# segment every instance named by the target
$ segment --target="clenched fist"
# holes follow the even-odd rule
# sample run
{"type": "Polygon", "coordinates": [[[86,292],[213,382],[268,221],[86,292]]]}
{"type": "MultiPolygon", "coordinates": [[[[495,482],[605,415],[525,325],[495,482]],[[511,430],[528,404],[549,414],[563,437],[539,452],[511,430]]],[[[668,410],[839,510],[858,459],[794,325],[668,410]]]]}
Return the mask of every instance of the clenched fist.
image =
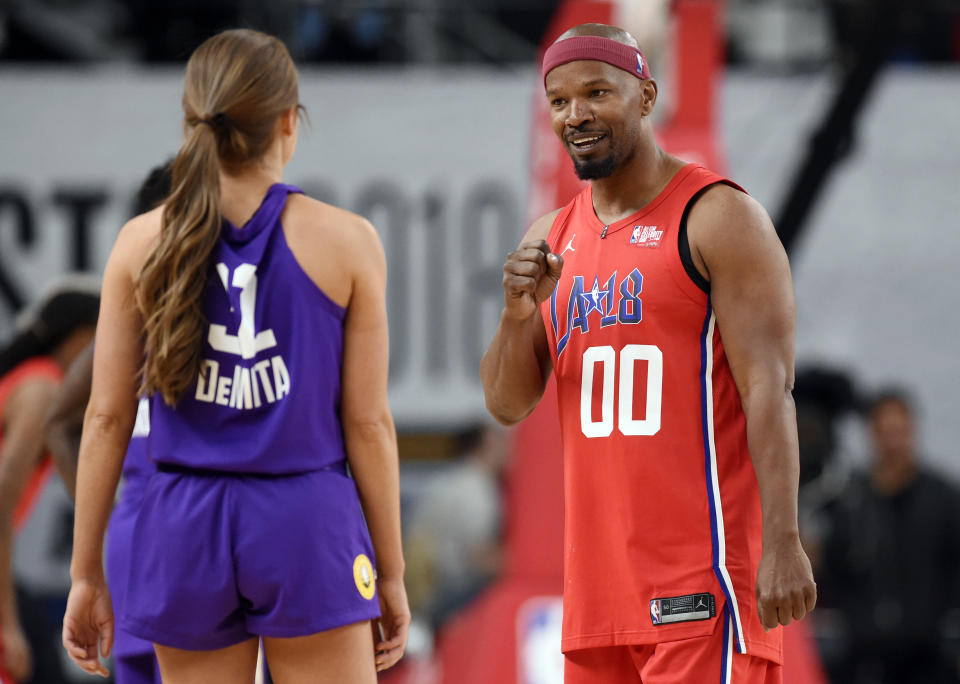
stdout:
{"type": "Polygon", "coordinates": [[[516,251],[510,253],[503,268],[504,275],[503,281],[505,304],[505,315],[516,320],[525,320],[535,313],[539,304],[552,294],[559,280],[563,265],[562,257],[551,252],[549,245],[543,240],[522,243],[516,251]]]}
{"type": "Polygon", "coordinates": [[[757,574],[756,594],[759,618],[766,631],[781,625],[789,625],[792,620],[799,620],[815,608],[817,592],[809,560],[797,537],[792,536],[774,543],[769,543],[765,540],[757,574]]]}

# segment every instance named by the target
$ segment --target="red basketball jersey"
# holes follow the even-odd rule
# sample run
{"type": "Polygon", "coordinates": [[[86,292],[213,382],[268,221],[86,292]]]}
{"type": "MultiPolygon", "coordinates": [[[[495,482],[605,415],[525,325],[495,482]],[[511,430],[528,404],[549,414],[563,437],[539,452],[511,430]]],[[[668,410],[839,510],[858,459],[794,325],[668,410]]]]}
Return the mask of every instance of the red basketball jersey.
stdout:
{"type": "Polygon", "coordinates": [[[711,634],[722,623],[732,624],[736,650],[781,662],[780,629],[765,634],[756,613],[755,582],[761,550],[761,514],[757,481],[747,446],[745,418],[707,293],[695,284],[682,263],[677,236],[686,208],[701,189],[727,180],[694,163],[681,169],[661,193],[640,212],[606,227],[596,216],[589,186],[558,214],[548,238],[551,249],[565,258],[557,290],[541,309],[553,358],[564,447],[565,515],[563,650],[676,640],[711,634]]]}

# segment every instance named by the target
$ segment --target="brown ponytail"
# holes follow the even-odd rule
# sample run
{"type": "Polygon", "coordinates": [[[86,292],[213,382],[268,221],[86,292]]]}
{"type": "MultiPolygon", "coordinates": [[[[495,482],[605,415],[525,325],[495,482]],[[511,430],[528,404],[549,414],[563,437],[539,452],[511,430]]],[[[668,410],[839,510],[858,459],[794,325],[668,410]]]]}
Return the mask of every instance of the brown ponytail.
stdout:
{"type": "Polygon", "coordinates": [[[157,245],[145,263],[137,287],[137,300],[145,321],[145,356],[141,393],[159,392],[167,404],[174,406],[197,379],[208,325],[203,309],[203,293],[221,228],[220,173],[238,173],[265,154],[273,140],[280,115],[298,105],[297,73],[285,46],[276,38],[251,30],[230,30],[208,39],[193,53],[187,65],[183,99],[186,139],[173,164],[173,189],[164,206],[161,231],[157,245]]]}

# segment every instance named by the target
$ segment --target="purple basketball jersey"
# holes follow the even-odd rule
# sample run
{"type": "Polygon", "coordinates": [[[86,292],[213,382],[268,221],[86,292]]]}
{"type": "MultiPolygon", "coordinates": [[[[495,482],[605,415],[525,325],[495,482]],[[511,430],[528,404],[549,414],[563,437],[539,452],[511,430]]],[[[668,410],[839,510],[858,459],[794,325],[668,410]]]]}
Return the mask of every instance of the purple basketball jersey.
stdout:
{"type": "MultiPolygon", "coordinates": [[[[148,459],[146,453],[146,443],[150,425],[149,399],[140,399],[135,425],[123,465],[123,484],[120,499],[114,508],[108,526],[106,544],[106,572],[115,616],[120,616],[126,607],[127,587],[134,525],[149,478],[157,469],[148,459]]],[[[152,643],[137,637],[118,627],[115,631],[114,655],[119,657],[154,654],[152,643]]]]}
{"type": "Polygon", "coordinates": [[[153,399],[147,455],[157,463],[208,470],[272,474],[304,472],[328,467],[345,459],[342,430],[339,418],[344,309],[329,299],[300,267],[286,242],[280,218],[288,193],[301,191],[290,185],[271,185],[258,210],[243,228],[237,228],[224,219],[220,240],[213,253],[204,296],[204,310],[208,323],[200,374],[195,385],[185,393],[176,408],[168,407],[158,395],[153,399]]]}

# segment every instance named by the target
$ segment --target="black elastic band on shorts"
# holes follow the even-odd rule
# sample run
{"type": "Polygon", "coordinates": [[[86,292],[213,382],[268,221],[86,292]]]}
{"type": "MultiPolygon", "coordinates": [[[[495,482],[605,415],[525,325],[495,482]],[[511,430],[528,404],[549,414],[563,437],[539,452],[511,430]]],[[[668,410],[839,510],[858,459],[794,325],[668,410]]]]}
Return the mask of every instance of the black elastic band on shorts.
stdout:
{"type": "Polygon", "coordinates": [[[281,473],[270,473],[239,471],[231,471],[184,466],[179,464],[166,463],[162,462],[156,464],[158,472],[196,476],[219,477],[254,477],[272,479],[298,476],[316,472],[335,472],[347,475],[347,463],[344,459],[335,463],[312,470],[281,473]]]}

